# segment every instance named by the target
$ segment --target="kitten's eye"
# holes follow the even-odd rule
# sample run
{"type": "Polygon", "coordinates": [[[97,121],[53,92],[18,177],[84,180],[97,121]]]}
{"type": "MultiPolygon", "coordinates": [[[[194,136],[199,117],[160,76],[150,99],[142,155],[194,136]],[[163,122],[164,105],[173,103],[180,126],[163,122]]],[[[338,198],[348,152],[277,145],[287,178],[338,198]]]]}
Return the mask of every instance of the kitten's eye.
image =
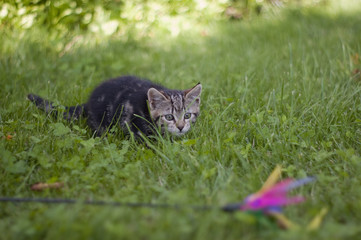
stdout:
{"type": "Polygon", "coordinates": [[[191,117],[191,113],[185,113],[184,118],[185,119],[189,119],[191,117]]]}
{"type": "Polygon", "coordinates": [[[167,121],[171,121],[174,120],[174,116],[172,114],[168,114],[164,116],[167,121]]]}

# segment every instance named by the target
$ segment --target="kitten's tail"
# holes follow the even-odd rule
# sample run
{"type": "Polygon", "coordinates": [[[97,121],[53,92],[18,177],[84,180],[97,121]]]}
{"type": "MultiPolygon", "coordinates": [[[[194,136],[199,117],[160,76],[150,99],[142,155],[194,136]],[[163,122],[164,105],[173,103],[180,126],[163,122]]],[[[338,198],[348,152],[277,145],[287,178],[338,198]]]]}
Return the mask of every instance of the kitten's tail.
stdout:
{"type": "MultiPolygon", "coordinates": [[[[58,110],[55,105],[51,102],[36,95],[32,94],[28,94],[28,99],[32,102],[40,109],[49,114],[51,114],[57,116],[58,114],[58,110]]],[[[77,119],[82,116],[85,117],[86,113],[85,104],[81,104],[83,105],[70,106],[70,107],[65,106],[65,110],[63,114],[64,119],[71,120],[77,119]]]]}

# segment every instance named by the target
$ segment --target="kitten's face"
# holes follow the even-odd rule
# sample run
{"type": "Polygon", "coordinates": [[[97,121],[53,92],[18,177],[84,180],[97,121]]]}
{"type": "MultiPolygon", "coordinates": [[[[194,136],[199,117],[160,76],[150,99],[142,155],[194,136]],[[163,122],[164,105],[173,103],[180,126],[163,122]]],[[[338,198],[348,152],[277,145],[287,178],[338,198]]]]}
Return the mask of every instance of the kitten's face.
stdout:
{"type": "Polygon", "coordinates": [[[152,118],[160,127],[161,125],[162,130],[166,130],[171,133],[178,136],[182,135],[189,131],[191,127],[191,124],[195,122],[199,114],[200,98],[202,88],[201,84],[197,84],[196,86],[191,89],[183,91],[173,91],[166,93],[162,91],[159,91],[154,88],[148,89],[148,97],[150,112],[152,118]]]}

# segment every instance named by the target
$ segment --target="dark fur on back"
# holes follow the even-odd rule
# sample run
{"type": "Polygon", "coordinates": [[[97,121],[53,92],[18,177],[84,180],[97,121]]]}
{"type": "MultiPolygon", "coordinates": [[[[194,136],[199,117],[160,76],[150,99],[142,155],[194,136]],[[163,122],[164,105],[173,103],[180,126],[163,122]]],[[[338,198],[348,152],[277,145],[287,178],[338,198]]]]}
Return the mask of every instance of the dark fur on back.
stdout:
{"type": "MultiPolygon", "coordinates": [[[[120,126],[123,131],[129,130],[138,135],[142,133],[146,135],[152,134],[158,125],[163,129],[167,127],[174,134],[181,135],[189,130],[191,122],[194,122],[199,113],[199,100],[201,89],[201,84],[196,85],[194,88],[182,91],[180,90],[171,90],[147,80],[140,79],[134,76],[123,76],[106,81],[99,85],[92,93],[87,103],[77,106],[65,107],[64,118],[69,120],[79,118],[81,115],[87,117],[88,124],[99,136],[115,125],[120,126]],[[172,115],[174,120],[168,121],[170,119],[169,115],[172,115]],[[168,120],[164,120],[166,115],[168,120]]],[[[34,102],[37,107],[48,113],[52,112],[57,113],[56,109],[51,102],[33,94],[29,94],[28,97],[30,101],[34,102]]]]}
{"type": "Polygon", "coordinates": [[[89,100],[86,106],[88,118],[88,123],[92,129],[102,132],[114,124],[120,124],[125,131],[127,127],[126,123],[131,131],[135,132],[139,131],[149,135],[153,131],[149,127],[151,122],[153,122],[150,116],[147,103],[147,93],[150,88],[155,88],[159,90],[168,90],[163,87],[155,84],[147,80],[140,80],[139,78],[132,76],[125,76],[104,82],[95,89],[91,95],[89,100]]]}

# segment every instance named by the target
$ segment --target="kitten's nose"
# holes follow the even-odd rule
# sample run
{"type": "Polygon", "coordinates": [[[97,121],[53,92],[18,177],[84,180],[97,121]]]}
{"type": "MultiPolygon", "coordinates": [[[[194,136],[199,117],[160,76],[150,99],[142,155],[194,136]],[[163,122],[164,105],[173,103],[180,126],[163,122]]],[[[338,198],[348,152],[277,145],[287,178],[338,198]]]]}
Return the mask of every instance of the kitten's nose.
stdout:
{"type": "Polygon", "coordinates": [[[184,127],[185,126],[177,126],[177,128],[179,129],[180,133],[184,127]]]}

